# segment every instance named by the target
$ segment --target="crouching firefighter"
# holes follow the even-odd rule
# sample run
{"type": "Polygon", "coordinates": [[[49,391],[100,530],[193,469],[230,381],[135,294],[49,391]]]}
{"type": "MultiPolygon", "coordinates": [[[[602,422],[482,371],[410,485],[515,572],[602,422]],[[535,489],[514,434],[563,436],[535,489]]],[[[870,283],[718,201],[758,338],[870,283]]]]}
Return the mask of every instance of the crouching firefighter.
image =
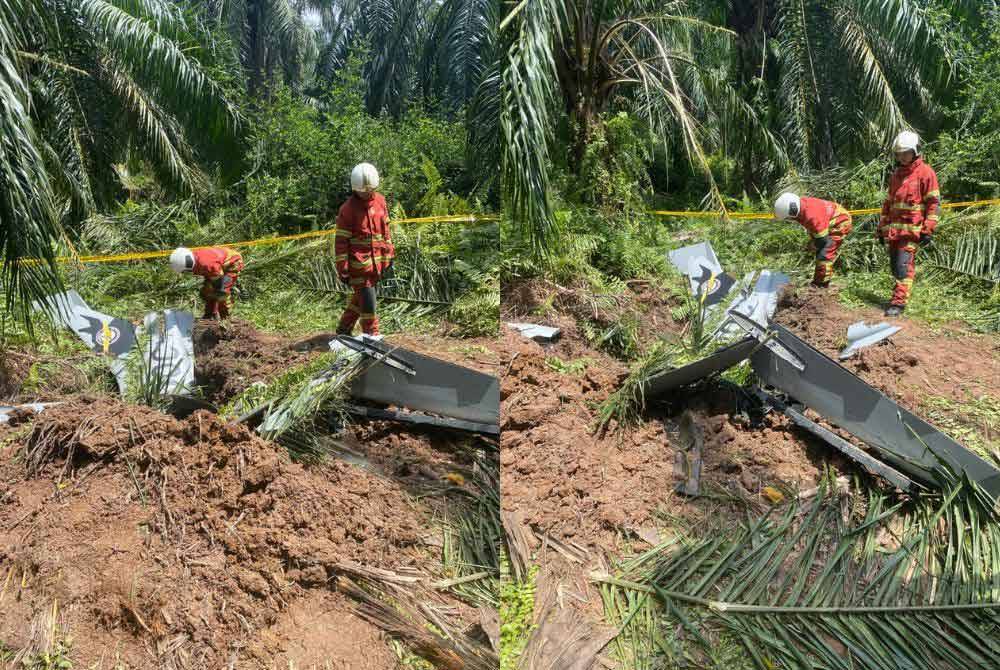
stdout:
{"type": "Polygon", "coordinates": [[[881,242],[887,244],[895,286],[891,301],[885,312],[886,316],[898,316],[904,311],[911,293],[915,272],[915,256],[918,244],[922,246],[929,244],[938,222],[940,198],[938,181],[935,171],[923,161],[918,150],[919,138],[916,133],[905,131],[897,136],[893,147],[897,166],[890,179],[887,196],[883,204],[878,229],[878,235],[881,242]]]}
{"type": "Polygon", "coordinates": [[[352,196],[340,207],[336,220],[335,263],[339,278],[350,286],[352,295],[337,327],[338,334],[350,335],[356,323],[360,320],[363,334],[374,337],[380,336],[377,312],[375,287],[392,265],[395,252],[392,242],[387,206],[384,198],[377,190],[380,181],[377,170],[371,164],[361,163],[352,170],[351,177],[352,196]]]}
{"type": "Polygon", "coordinates": [[[782,220],[795,220],[811,234],[816,252],[813,285],[824,288],[828,286],[834,274],[833,267],[844,239],[853,229],[851,216],[842,206],[836,203],[812,197],[801,197],[792,193],[784,193],[777,200],[774,207],[775,218],[782,220]]]}
{"type": "Polygon", "coordinates": [[[177,273],[189,272],[205,279],[200,293],[205,303],[205,310],[202,318],[216,320],[225,319],[229,317],[233,291],[244,265],[241,254],[229,248],[219,247],[192,250],[181,246],[172,253],[169,260],[172,269],[177,273]]]}

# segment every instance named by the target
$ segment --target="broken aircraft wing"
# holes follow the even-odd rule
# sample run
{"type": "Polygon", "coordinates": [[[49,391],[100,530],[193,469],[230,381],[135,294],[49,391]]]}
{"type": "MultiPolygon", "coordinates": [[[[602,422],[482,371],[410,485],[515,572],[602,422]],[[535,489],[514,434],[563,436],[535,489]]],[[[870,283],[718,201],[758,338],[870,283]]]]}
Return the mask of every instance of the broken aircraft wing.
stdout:
{"type": "Polygon", "coordinates": [[[773,323],[770,327],[779,342],[805,362],[805,369],[800,371],[765,347],[758,348],[750,358],[754,369],[763,382],[786,393],[878,451],[880,458],[914,480],[933,485],[939,484],[931,472],[939,465],[939,459],[959,473],[964,473],[994,498],[1000,497],[1000,471],[978,456],[890,399],[879,391],[781,326],[773,323]]]}
{"type": "Polygon", "coordinates": [[[355,397],[414,410],[427,412],[478,424],[499,425],[499,381],[496,377],[402,348],[388,346],[383,342],[365,340],[366,345],[377,350],[384,356],[397,359],[414,370],[414,374],[409,374],[385,363],[375,361],[356,377],[352,386],[352,393],[355,397]]]}
{"type": "Polygon", "coordinates": [[[714,373],[723,371],[749,358],[751,354],[759,345],[756,339],[748,337],[736,343],[723,348],[707,357],[684,366],[666,371],[648,379],[643,386],[643,392],[646,397],[654,397],[679,387],[696,382],[714,373]]]}

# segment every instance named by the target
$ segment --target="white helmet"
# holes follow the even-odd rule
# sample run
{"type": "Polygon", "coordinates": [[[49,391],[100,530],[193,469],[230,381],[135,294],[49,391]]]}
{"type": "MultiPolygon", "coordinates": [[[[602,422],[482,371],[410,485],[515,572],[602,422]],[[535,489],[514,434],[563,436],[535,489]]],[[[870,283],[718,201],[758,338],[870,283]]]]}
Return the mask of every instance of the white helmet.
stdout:
{"type": "Polygon", "coordinates": [[[919,143],[919,137],[916,132],[908,131],[903,131],[897,135],[893,145],[893,149],[894,153],[904,152],[909,150],[914,152],[915,155],[919,155],[918,145],[919,143]]]}
{"type": "Polygon", "coordinates": [[[780,195],[774,206],[774,216],[778,219],[783,220],[796,218],[799,214],[801,206],[800,197],[793,193],[786,192],[780,195]]]}
{"type": "Polygon", "coordinates": [[[380,181],[379,175],[375,167],[368,163],[360,163],[353,168],[351,175],[351,184],[352,190],[362,192],[370,192],[374,191],[378,188],[380,181]]]}
{"type": "Polygon", "coordinates": [[[171,253],[169,260],[172,270],[178,273],[193,270],[195,262],[194,256],[190,249],[184,247],[180,247],[171,253]]]}

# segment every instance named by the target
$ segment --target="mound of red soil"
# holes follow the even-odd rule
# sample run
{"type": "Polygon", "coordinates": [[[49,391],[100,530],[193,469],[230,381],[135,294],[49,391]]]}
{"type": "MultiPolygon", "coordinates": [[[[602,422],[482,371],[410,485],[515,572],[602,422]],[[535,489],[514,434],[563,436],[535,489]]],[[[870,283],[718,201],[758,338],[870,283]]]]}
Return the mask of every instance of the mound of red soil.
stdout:
{"type": "MultiPolygon", "coordinates": [[[[651,408],[644,425],[602,435],[595,434],[596,407],[618,388],[628,372],[626,365],[587,346],[570,318],[561,340],[554,344],[539,345],[504,327],[501,347],[512,358],[501,385],[501,472],[504,510],[517,513],[532,529],[584,547],[612,549],[622,532],[654,525],[657,511],[697,520],[707,512],[704,505],[674,493],[674,460],[678,442],[672,433],[674,420],[651,408]],[[588,358],[590,362],[583,374],[561,373],[548,363],[552,356],[564,361],[588,358]]],[[[839,457],[793,428],[783,417],[768,416],[761,428],[749,428],[730,415],[734,404],[698,396],[690,404],[704,433],[702,484],[716,483],[757,494],[764,486],[785,485],[807,489],[817,483],[827,462],[843,464],[839,457]]],[[[545,319],[546,325],[565,325],[558,317],[545,319]]]]}
{"type": "Polygon", "coordinates": [[[210,321],[197,321],[193,332],[196,383],[204,389],[205,397],[213,403],[220,405],[234,398],[255,382],[267,382],[296,366],[306,362],[322,350],[329,351],[328,343],[333,334],[323,334],[304,340],[294,340],[260,332],[250,323],[232,318],[223,325],[210,321]]]}
{"type": "MultiPolygon", "coordinates": [[[[625,373],[623,365],[592,350],[586,353],[594,362],[580,375],[557,373],[545,359],[567,349],[580,354],[582,344],[565,341],[547,350],[505,328],[502,345],[513,358],[501,388],[501,474],[504,510],[516,513],[535,530],[584,547],[612,549],[622,531],[650,525],[658,508],[686,515],[699,513],[687,500],[673,493],[675,448],[662,422],[654,419],[637,428],[603,436],[594,433],[595,407],[617,388],[625,373]]],[[[795,436],[780,426],[746,433],[718,411],[709,417],[705,409],[706,439],[703,481],[741,481],[749,488],[781,482],[812,483],[820,473],[795,436]]]]}
{"type": "Polygon", "coordinates": [[[40,414],[22,447],[25,460],[0,462],[0,586],[5,584],[0,639],[15,647],[27,643],[34,613],[57,610],[59,623],[75,638],[74,658],[81,667],[117,656],[129,667],[269,667],[284,667],[299,640],[290,639],[303,617],[340,624],[359,646],[357,654],[339,667],[394,668],[394,661],[384,644],[368,645],[379,633],[347,615],[347,605],[331,594],[328,583],[352,561],[371,567],[397,568],[413,562],[420,553],[421,520],[397,484],[341,462],[310,469],[289,461],[284,450],[202,411],[181,422],[150,409],[104,400],[63,405],[40,414]]]}

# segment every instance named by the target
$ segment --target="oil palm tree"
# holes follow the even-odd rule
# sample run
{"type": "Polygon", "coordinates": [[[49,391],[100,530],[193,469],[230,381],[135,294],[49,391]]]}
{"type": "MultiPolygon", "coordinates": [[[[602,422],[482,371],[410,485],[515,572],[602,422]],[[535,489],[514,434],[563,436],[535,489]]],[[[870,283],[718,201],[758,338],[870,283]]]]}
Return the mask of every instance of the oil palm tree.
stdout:
{"type": "MultiPolygon", "coordinates": [[[[824,168],[853,157],[869,156],[887,146],[897,131],[914,125],[930,131],[941,121],[940,95],[952,79],[951,57],[924,3],[912,0],[753,0],[749,1],[719,0],[703,5],[702,17],[731,29],[736,36],[731,56],[732,78],[743,99],[761,109],[774,132],[782,136],[794,165],[803,169],[824,168]]],[[[950,11],[974,17],[996,2],[953,0],[943,3],[950,11]]],[[[762,182],[752,146],[741,155],[746,187],[762,182]]]]}
{"type": "Polygon", "coordinates": [[[0,5],[0,153],[0,245],[3,251],[3,287],[8,309],[17,304],[26,315],[28,302],[51,290],[58,282],[51,262],[54,241],[62,235],[62,226],[79,220],[99,206],[110,202],[121,190],[113,167],[134,152],[142,155],[166,183],[180,190],[196,190],[205,179],[199,164],[228,142],[235,142],[238,114],[198,59],[207,56],[203,33],[176,4],[163,0],[1,0],[0,5]],[[25,257],[44,259],[45,263],[22,263],[25,257]]]}
{"type": "Polygon", "coordinates": [[[365,49],[362,76],[367,111],[374,115],[385,113],[398,117],[409,107],[420,103],[454,113],[465,111],[469,136],[469,159],[485,191],[490,192],[497,181],[498,170],[496,160],[499,150],[499,101],[501,57],[497,36],[501,8],[498,0],[377,0],[363,3],[358,0],[338,0],[316,9],[320,19],[319,40],[321,45],[316,72],[317,89],[331,80],[347,65],[349,56],[363,43],[365,49]]]}
{"type": "Polygon", "coordinates": [[[239,51],[239,58],[246,76],[248,91],[252,99],[265,94],[270,86],[279,82],[296,87],[309,79],[309,69],[317,54],[317,43],[314,31],[305,23],[304,12],[333,12],[339,4],[330,0],[190,0],[189,4],[202,10],[209,21],[227,32],[239,51]]]}
{"type": "Polygon", "coordinates": [[[375,115],[385,112],[397,117],[419,98],[418,77],[421,58],[427,38],[428,16],[432,14],[435,4],[432,0],[375,0],[363,3],[356,0],[345,0],[321,12],[323,45],[317,64],[319,81],[329,81],[347,62],[348,57],[362,44],[366,50],[362,75],[365,89],[365,104],[368,112],[375,115]]]}
{"type": "Polygon", "coordinates": [[[603,113],[615,108],[625,108],[645,120],[659,141],[682,147],[692,163],[705,174],[713,198],[720,199],[707,165],[706,145],[719,143],[722,127],[742,127],[742,136],[752,137],[768,149],[773,160],[782,160],[781,148],[761,122],[755,109],[735,94],[718,59],[732,36],[730,31],[696,17],[684,0],[540,0],[513,5],[502,25],[508,60],[503,83],[503,182],[507,210],[540,254],[550,245],[555,230],[548,200],[549,163],[553,160],[554,130],[560,119],[568,117],[572,130],[570,167],[578,166],[603,113]]]}

